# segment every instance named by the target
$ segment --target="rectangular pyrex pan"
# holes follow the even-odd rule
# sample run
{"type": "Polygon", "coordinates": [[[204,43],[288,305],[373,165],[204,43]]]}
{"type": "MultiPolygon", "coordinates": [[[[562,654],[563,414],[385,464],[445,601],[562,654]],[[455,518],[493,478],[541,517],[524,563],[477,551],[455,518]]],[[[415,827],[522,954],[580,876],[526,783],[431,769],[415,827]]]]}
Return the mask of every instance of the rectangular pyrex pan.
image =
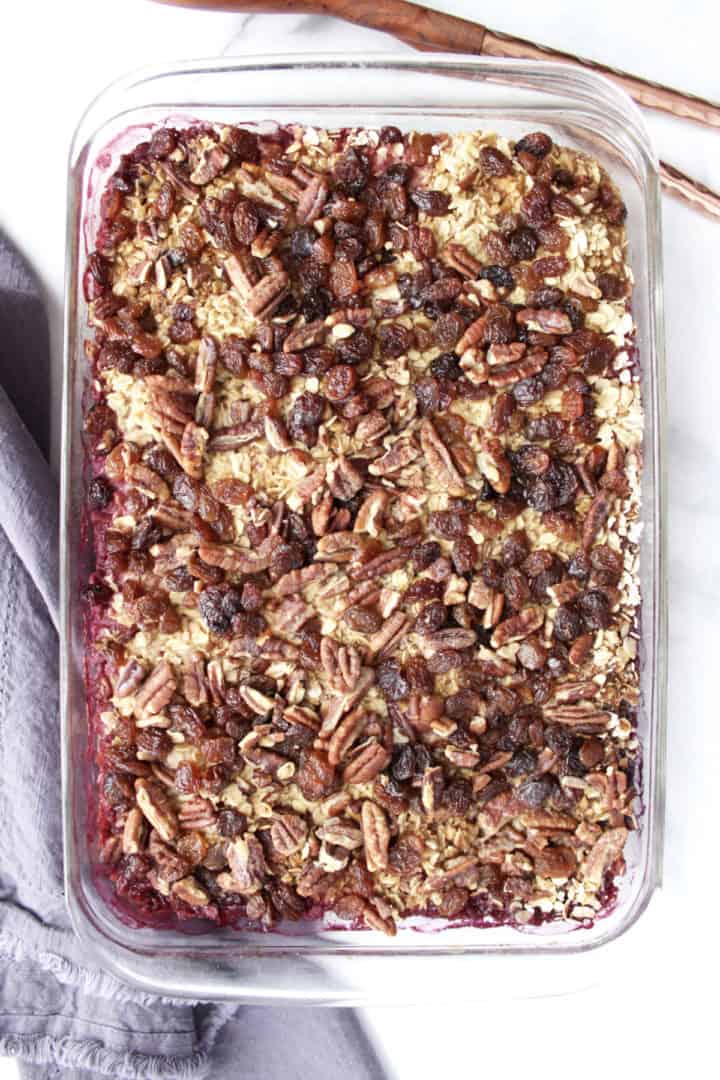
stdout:
{"type": "Polygon", "coordinates": [[[531,995],[569,991],[591,979],[588,952],[622,934],[643,911],[660,880],[663,824],[665,695],[665,627],[663,445],[664,384],[658,167],[638,110],[623,93],[598,76],[559,64],[426,56],[417,59],[384,54],[359,60],[323,55],[186,62],[133,74],[110,87],[91,104],[76,130],[69,161],[61,550],[62,630],[62,739],[66,895],[75,930],[94,950],[100,964],[144,989],[178,997],[332,1005],[444,999],[457,984],[459,965],[482,965],[482,993],[531,995]],[[83,261],[93,244],[101,191],[123,152],[144,139],[155,124],[168,120],[176,125],[198,120],[246,123],[270,120],[328,127],[394,125],[428,131],[491,129],[515,139],[528,130],[543,129],[555,140],[594,154],[620,187],[628,209],[629,260],[635,279],[633,302],[645,419],[640,572],[641,698],[637,728],[642,746],[640,830],[631,835],[626,852],[627,868],[612,909],[589,928],[555,922],[536,927],[433,928],[424,933],[405,926],[391,940],[374,931],[311,929],[289,935],[217,929],[186,933],[128,925],[111,905],[92,839],[93,760],[87,729],[80,597],[91,559],[82,537],[83,452],[81,442],[81,400],[87,371],[82,351],[88,316],[82,288],[83,261]]]}

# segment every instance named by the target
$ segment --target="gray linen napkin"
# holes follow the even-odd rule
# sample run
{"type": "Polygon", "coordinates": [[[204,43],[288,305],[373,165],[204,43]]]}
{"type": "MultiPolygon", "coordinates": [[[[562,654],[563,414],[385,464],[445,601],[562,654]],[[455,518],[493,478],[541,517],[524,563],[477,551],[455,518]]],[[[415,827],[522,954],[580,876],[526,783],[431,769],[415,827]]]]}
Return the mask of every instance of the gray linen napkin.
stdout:
{"type": "Polygon", "coordinates": [[[70,928],[63,895],[59,761],[57,601],[58,567],[58,501],[56,487],[39,446],[47,447],[49,430],[49,359],[47,329],[39,284],[30,269],[0,233],[0,1054],[21,1059],[21,1076],[35,1080],[89,1080],[98,1074],[120,1078],[248,1078],[252,1080],[330,1080],[342,1075],[358,1080],[381,1080],[383,1074],[355,1015],[349,1010],[255,1008],[162,999],[133,989],[97,967],[70,928]]]}

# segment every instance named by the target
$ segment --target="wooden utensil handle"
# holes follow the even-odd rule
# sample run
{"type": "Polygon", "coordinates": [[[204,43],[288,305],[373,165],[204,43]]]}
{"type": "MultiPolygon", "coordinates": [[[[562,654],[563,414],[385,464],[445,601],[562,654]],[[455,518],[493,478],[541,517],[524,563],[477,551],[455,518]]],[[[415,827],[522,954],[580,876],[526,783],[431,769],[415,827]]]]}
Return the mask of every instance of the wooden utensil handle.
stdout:
{"type": "Polygon", "coordinates": [[[158,0],[177,6],[254,13],[306,13],[327,15],[390,34],[412,46],[423,50],[486,54],[491,56],[558,60],[597,71],[619,85],[641,105],[708,126],[720,128],[720,105],[691,94],[685,93],[621,71],[606,65],[510,35],[490,30],[483,25],[403,0],[158,0]]]}

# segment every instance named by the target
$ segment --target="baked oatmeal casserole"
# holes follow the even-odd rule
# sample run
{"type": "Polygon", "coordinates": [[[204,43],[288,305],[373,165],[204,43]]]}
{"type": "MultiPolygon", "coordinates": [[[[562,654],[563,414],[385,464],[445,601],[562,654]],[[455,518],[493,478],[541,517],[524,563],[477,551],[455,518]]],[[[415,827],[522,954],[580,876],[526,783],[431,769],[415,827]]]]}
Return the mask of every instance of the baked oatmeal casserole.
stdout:
{"type": "Polygon", "coordinates": [[[93,798],[101,858],[123,907],[141,922],[191,917],[259,928],[324,915],[327,925],[366,925],[392,935],[399,919],[420,915],[478,924],[592,920],[611,904],[627,838],[636,826],[638,541],[642,421],[622,199],[598,162],[535,131],[517,141],[479,131],[451,135],[267,126],[266,132],[199,125],[182,131],[163,127],[122,159],[102,198],[102,218],[84,279],[94,337],[86,343],[87,532],[96,560],[85,596],[86,678],[98,782],[93,798]]]}

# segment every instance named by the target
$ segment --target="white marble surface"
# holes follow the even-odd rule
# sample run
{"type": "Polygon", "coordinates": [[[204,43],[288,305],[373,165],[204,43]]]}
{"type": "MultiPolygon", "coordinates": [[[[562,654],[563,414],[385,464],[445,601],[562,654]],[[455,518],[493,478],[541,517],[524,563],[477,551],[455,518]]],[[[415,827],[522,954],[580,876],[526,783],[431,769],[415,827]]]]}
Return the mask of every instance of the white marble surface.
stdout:
{"type": "MultiPolygon", "coordinates": [[[[451,1005],[365,1010],[366,1020],[393,1080],[496,1073],[511,1077],[545,1077],[571,1069],[589,1078],[681,1070],[689,1075],[716,1060],[716,970],[720,957],[716,927],[720,879],[716,825],[720,817],[720,734],[715,677],[719,652],[720,549],[714,529],[720,526],[718,474],[720,379],[720,228],[666,199],[663,206],[668,376],[670,663],[667,831],[664,886],[636,927],[605,952],[598,985],[572,997],[529,1001],[493,999],[483,962],[457,965],[456,1002],[451,1005]]],[[[64,251],[66,154],[71,132],[84,105],[106,82],[132,68],[160,60],[220,53],[243,25],[240,17],[169,10],[138,0],[99,4],[90,0],[12,5],[12,22],[5,21],[0,47],[0,92],[3,148],[0,154],[0,222],[30,256],[46,285],[59,373],[64,251]]],[[[615,62],[618,66],[720,99],[717,47],[720,18],[711,0],[656,0],[652,5],[626,0],[548,0],[507,4],[506,0],[485,0],[481,9],[471,0],[436,0],[434,6],[486,20],[491,26],[615,62]]],[[[652,116],[648,123],[660,155],[720,189],[720,135],[652,116]]],[[[254,20],[248,26],[264,51],[276,46],[277,34],[254,20]]],[[[328,48],[327,23],[312,19],[310,26],[316,49],[328,48]]],[[[0,1078],[16,1076],[14,1064],[0,1060],[0,1078]]],[[[373,47],[347,29],[342,41],[373,47]]],[[[296,1077],[289,1060],[288,1080],[296,1077]]]]}

